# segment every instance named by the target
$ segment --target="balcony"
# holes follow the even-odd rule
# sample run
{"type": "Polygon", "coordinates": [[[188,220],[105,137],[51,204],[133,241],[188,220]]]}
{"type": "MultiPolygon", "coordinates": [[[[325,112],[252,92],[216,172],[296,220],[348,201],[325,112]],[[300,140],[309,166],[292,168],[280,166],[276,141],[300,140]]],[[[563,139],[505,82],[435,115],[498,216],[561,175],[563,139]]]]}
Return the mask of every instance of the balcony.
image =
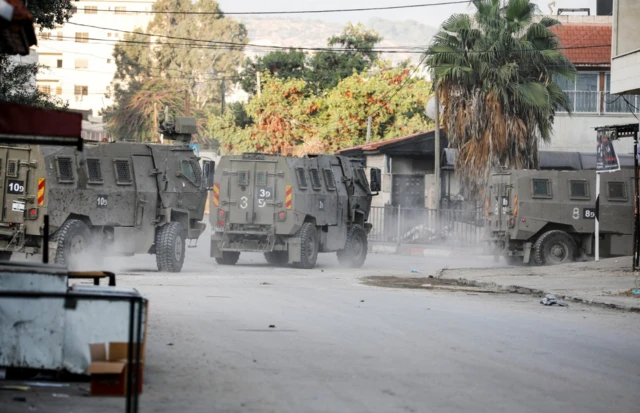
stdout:
{"type": "MultiPolygon", "coordinates": [[[[579,91],[571,90],[566,92],[573,108],[573,112],[577,114],[583,113],[594,114],[623,114],[640,113],[640,96],[636,95],[625,95],[623,99],[622,95],[611,95],[610,93],[601,91],[579,91]],[[628,104],[624,98],[628,101],[628,104]]],[[[562,110],[558,110],[559,113],[565,112],[562,110]]]]}

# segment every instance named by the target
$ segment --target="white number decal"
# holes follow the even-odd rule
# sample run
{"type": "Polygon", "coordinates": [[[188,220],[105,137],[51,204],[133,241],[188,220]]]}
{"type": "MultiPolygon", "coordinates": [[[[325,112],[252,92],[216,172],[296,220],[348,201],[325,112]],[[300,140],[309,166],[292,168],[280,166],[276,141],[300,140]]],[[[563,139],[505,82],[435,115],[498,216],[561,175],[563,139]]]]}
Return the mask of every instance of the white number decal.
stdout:
{"type": "Polygon", "coordinates": [[[18,183],[13,183],[13,182],[9,184],[9,187],[10,191],[22,193],[24,191],[24,187],[18,183]]]}
{"type": "Polygon", "coordinates": [[[103,207],[107,206],[108,202],[108,201],[105,197],[99,196],[97,198],[97,206],[99,207],[103,207]]]}
{"type": "Polygon", "coordinates": [[[242,196],[244,197],[241,197],[241,201],[240,206],[242,209],[246,209],[248,206],[248,198],[246,196],[242,196]]]}
{"type": "Polygon", "coordinates": [[[261,208],[265,207],[266,206],[266,202],[265,199],[261,198],[259,198],[258,201],[258,207],[261,208]]]}
{"type": "Polygon", "coordinates": [[[573,210],[573,214],[572,216],[574,220],[580,219],[580,212],[579,208],[574,208],[573,210]]]}
{"type": "Polygon", "coordinates": [[[270,198],[271,196],[271,192],[267,190],[264,189],[260,189],[259,198],[270,198]]]}
{"type": "Polygon", "coordinates": [[[584,218],[591,219],[595,218],[595,212],[587,209],[585,209],[584,212],[584,218]]]}

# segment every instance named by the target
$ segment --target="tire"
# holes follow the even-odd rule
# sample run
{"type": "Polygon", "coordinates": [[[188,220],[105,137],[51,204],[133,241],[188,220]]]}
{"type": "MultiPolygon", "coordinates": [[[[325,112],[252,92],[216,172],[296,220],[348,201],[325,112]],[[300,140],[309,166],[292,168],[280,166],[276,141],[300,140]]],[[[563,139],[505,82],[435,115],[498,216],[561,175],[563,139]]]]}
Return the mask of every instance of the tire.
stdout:
{"type": "Polygon", "coordinates": [[[241,252],[229,251],[224,251],[222,252],[223,256],[221,257],[216,257],[215,259],[218,264],[223,265],[235,265],[239,259],[240,253],[241,252]]]}
{"type": "Polygon", "coordinates": [[[70,269],[77,269],[79,262],[80,255],[88,250],[91,242],[91,233],[89,228],[83,221],[75,219],[69,219],[53,234],[52,240],[58,243],[55,253],[54,262],[59,265],[65,266],[70,269]]]}
{"type": "Polygon", "coordinates": [[[266,260],[269,264],[279,266],[283,266],[287,264],[289,259],[288,255],[288,251],[273,251],[271,252],[264,252],[264,256],[266,260]]]}
{"type": "Polygon", "coordinates": [[[10,261],[10,260],[12,256],[12,252],[10,251],[0,251],[0,261],[10,261]]]}
{"type": "Polygon", "coordinates": [[[182,224],[174,221],[164,225],[157,230],[155,243],[156,259],[157,267],[159,271],[168,272],[180,272],[183,266],[185,257],[185,243],[184,230],[182,224]]]}
{"type": "Polygon", "coordinates": [[[553,230],[544,233],[539,237],[534,246],[534,262],[538,265],[555,265],[574,261],[577,248],[575,240],[567,233],[561,230],[553,230]]]}
{"type": "Polygon", "coordinates": [[[337,252],[337,259],[341,266],[349,268],[360,268],[365,262],[368,250],[368,244],[365,230],[359,225],[354,225],[349,228],[345,245],[345,249],[337,252]]]}
{"type": "Polygon", "coordinates": [[[313,268],[316,264],[319,246],[316,227],[311,223],[308,222],[303,224],[297,235],[301,241],[301,255],[300,262],[295,262],[294,266],[298,268],[309,269],[313,268]]]}

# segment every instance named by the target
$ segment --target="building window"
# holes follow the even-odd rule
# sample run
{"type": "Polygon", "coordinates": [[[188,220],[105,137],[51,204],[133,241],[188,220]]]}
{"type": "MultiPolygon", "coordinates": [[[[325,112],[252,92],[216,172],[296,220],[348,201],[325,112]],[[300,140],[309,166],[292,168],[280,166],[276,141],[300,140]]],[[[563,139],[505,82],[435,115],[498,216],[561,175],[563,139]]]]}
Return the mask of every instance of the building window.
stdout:
{"type": "Polygon", "coordinates": [[[38,36],[43,40],[50,40],[51,34],[52,33],[47,32],[43,32],[38,36]]]}
{"type": "Polygon", "coordinates": [[[302,168],[296,168],[296,175],[299,189],[306,189],[307,187],[307,182],[305,172],[306,171],[302,168]]]}
{"type": "Polygon", "coordinates": [[[79,96],[87,96],[88,94],[88,86],[76,85],[74,85],[74,95],[79,96]]]}
{"type": "Polygon", "coordinates": [[[100,160],[95,158],[87,159],[88,181],[91,183],[103,183],[100,160]]]}
{"type": "Polygon", "coordinates": [[[560,76],[554,78],[555,83],[568,95],[571,107],[574,112],[591,113],[595,113],[599,112],[600,106],[599,75],[598,73],[578,73],[575,79],[570,79],[560,76]]]}
{"type": "Polygon", "coordinates": [[[62,95],[62,88],[61,86],[57,86],[56,89],[56,94],[58,95],[62,95]]]}
{"type": "Polygon", "coordinates": [[[126,14],[126,7],[122,6],[118,6],[114,8],[116,16],[117,15],[122,15],[126,14]]]}
{"type": "Polygon", "coordinates": [[[75,68],[78,69],[87,69],[88,67],[88,59],[76,59],[75,62],[75,68]]]}
{"type": "Polygon", "coordinates": [[[62,41],[63,39],[63,32],[59,31],[57,33],[57,39],[58,41],[62,41]]]}
{"type": "Polygon", "coordinates": [[[58,68],[62,68],[63,66],[63,60],[61,59],[57,59],[56,66],[58,68]]]}
{"type": "Polygon", "coordinates": [[[589,185],[588,181],[570,180],[570,198],[578,200],[590,200],[589,185]]]}
{"type": "Polygon", "coordinates": [[[76,6],[73,6],[71,10],[72,15],[73,14],[77,14],[78,10],[76,6]]]}
{"type": "Polygon", "coordinates": [[[51,94],[51,86],[49,85],[39,85],[37,86],[39,91],[44,94],[51,94]]]}
{"type": "Polygon", "coordinates": [[[75,35],[75,42],[80,43],[88,43],[88,37],[89,37],[87,32],[76,32],[75,35]]]}
{"type": "Polygon", "coordinates": [[[625,182],[619,182],[613,181],[607,183],[608,191],[608,199],[612,201],[627,201],[627,195],[626,186],[625,182]]]}
{"type": "Polygon", "coordinates": [[[532,186],[533,198],[551,198],[552,196],[551,187],[551,183],[549,179],[532,179],[532,186]]]}
{"type": "Polygon", "coordinates": [[[97,14],[97,6],[85,6],[84,9],[84,13],[87,14],[97,14]]]}
{"type": "Polygon", "coordinates": [[[121,160],[114,160],[116,177],[116,184],[132,184],[132,178],[130,166],[129,161],[120,159],[121,160]]]}
{"type": "Polygon", "coordinates": [[[604,106],[605,112],[612,113],[640,113],[640,95],[625,95],[624,97],[621,95],[610,95],[610,88],[611,78],[610,73],[605,73],[605,83],[604,106]]]}
{"type": "Polygon", "coordinates": [[[63,183],[66,182],[72,182],[74,181],[72,157],[57,157],[56,160],[58,181],[63,183]]]}

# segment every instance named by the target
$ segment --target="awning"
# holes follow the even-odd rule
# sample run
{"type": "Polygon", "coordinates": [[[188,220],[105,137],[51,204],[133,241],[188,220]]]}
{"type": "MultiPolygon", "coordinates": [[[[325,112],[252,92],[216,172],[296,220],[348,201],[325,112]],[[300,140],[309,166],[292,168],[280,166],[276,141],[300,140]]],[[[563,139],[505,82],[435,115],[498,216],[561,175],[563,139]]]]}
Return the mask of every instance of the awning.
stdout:
{"type": "Polygon", "coordinates": [[[37,45],[37,40],[33,24],[33,19],[31,14],[20,0],[0,0],[0,53],[12,55],[28,55],[30,46],[37,45]]]}
{"type": "Polygon", "coordinates": [[[16,104],[0,103],[0,143],[22,143],[48,145],[77,146],[78,150],[82,150],[83,141],[81,137],[82,125],[82,115],[77,113],[39,108],[16,104]]]}

